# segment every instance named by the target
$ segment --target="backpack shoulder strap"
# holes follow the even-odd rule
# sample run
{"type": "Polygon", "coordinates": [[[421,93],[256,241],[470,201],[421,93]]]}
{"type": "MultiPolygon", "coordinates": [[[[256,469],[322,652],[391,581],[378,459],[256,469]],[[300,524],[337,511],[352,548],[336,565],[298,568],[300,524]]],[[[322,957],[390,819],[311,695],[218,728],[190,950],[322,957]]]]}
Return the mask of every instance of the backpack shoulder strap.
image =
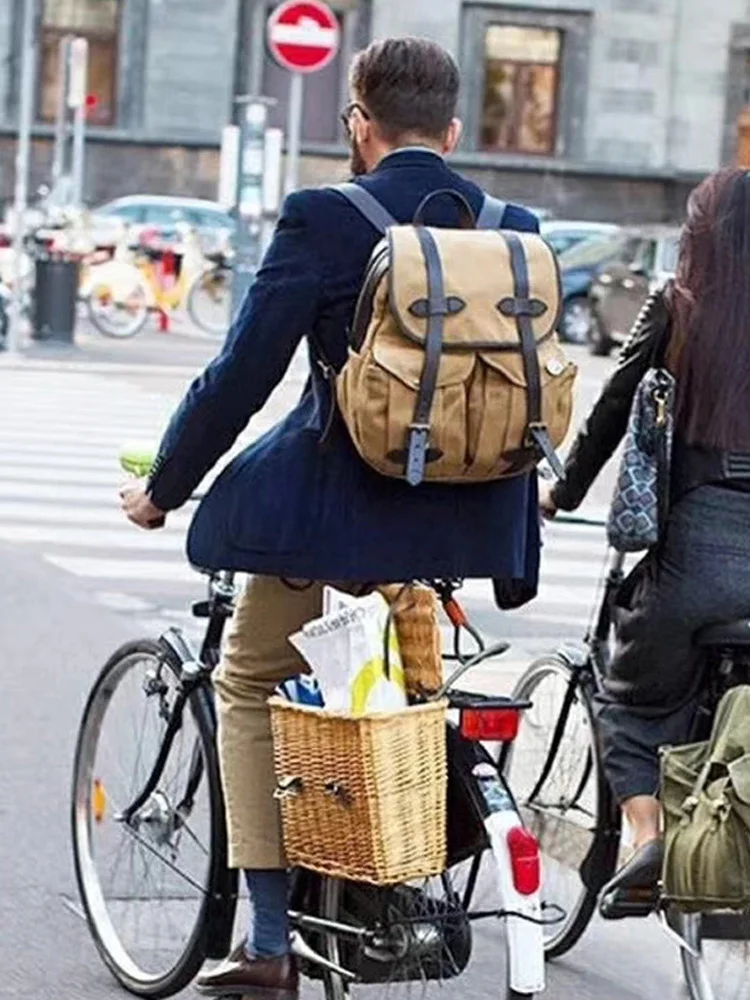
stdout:
{"type": "Polygon", "coordinates": [[[501,229],[507,206],[508,203],[485,194],[483,203],[476,223],[477,229],[492,230],[497,229],[501,229]]]}
{"type": "Polygon", "coordinates": [[[372,194],[360,185],[352,182],[347,182],[330,188],[337,191],[344,196],[377,231],[384,236],[389,228],[398,224],[394,218],[372,194]]]}

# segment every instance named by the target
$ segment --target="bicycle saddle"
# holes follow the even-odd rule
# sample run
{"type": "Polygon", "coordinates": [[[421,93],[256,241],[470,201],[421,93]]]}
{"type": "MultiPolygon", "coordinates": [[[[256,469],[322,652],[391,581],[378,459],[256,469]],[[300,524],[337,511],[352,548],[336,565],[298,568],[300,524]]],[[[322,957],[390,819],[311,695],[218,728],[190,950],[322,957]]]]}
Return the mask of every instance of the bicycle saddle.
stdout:
{"type": "Polygon", "coordinates": [[[697,632],[694,641],[696,646],[701,648],[712,647],[727,647],[750,646],[750,617],[730,622],[707,626],[697,632]]]}

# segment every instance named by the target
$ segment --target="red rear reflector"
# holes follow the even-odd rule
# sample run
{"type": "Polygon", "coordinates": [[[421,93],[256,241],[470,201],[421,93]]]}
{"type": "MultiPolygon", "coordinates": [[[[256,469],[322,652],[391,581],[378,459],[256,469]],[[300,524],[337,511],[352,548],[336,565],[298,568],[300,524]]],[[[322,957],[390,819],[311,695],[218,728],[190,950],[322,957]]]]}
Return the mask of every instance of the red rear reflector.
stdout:
{"type": "Polygon", "coordinates": [[[461,710],[461,733],[464,738],[471,741],[506,742],[511,742],[517,737],[520,721],[520,710],[504,708],[474,708],[461,710]]]}
{"type": "Polygon", "coordinates": [[[510,855],[513,880],[516,891],[522,895],[531,895],[539,890],[541,881],[539,846],[537,839],[529,831],[522,827],[515,827],[507,833],[507,842],[510,855]]]}
{"type": "Polygon", "coordinates": [[[455,598],[451,598],[443,604],[445,612],[451,623],[455,628],[465,628],[468,623],[466,615],[461,606],[455,598]]]}

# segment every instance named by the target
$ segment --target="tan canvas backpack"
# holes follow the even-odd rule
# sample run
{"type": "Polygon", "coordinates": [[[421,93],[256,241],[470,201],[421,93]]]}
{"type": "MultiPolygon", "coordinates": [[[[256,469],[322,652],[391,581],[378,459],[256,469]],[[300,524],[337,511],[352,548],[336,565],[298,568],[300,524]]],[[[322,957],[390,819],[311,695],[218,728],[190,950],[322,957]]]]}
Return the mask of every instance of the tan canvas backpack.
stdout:
{"type": "Polygon", "coordinates": [[[452,189],[433,193],[420,206],[413,225],[398,225],[372,195],[357,184],[337,188],[386,237],[374,250],[358,302],[350,340],[349,359],[335,381],[338,406],[358,453],[376,471],[417,485],[424,481],[468,484],[513,476],[531,470],[544,456],[558,473],[561,467],[555,453],[570,425],[575,368],[561,350],[556,333],[561,303],[560,275],[553,250],[537,235],[501,230],[505,204],[488,197],[476,224],[466,199],[452,189]],[[465,229],[432,229],[422,224],[427,203],[436,197],[458,199],[465,229]]]}

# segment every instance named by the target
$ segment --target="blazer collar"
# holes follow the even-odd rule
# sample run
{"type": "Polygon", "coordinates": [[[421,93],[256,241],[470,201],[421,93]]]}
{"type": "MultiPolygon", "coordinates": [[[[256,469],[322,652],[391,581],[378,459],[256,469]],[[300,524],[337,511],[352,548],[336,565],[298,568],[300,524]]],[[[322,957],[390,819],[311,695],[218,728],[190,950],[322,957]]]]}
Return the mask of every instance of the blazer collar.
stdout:
{"type": "Polygon", "coordinates": [[[384,157],[378,164],[373,173],[377,173],[383,170],[400,167],[428,166],[432,167],[445,165],[445,160],[441,155],[428,147],[412,146],[395,150],[384,157]]]}

